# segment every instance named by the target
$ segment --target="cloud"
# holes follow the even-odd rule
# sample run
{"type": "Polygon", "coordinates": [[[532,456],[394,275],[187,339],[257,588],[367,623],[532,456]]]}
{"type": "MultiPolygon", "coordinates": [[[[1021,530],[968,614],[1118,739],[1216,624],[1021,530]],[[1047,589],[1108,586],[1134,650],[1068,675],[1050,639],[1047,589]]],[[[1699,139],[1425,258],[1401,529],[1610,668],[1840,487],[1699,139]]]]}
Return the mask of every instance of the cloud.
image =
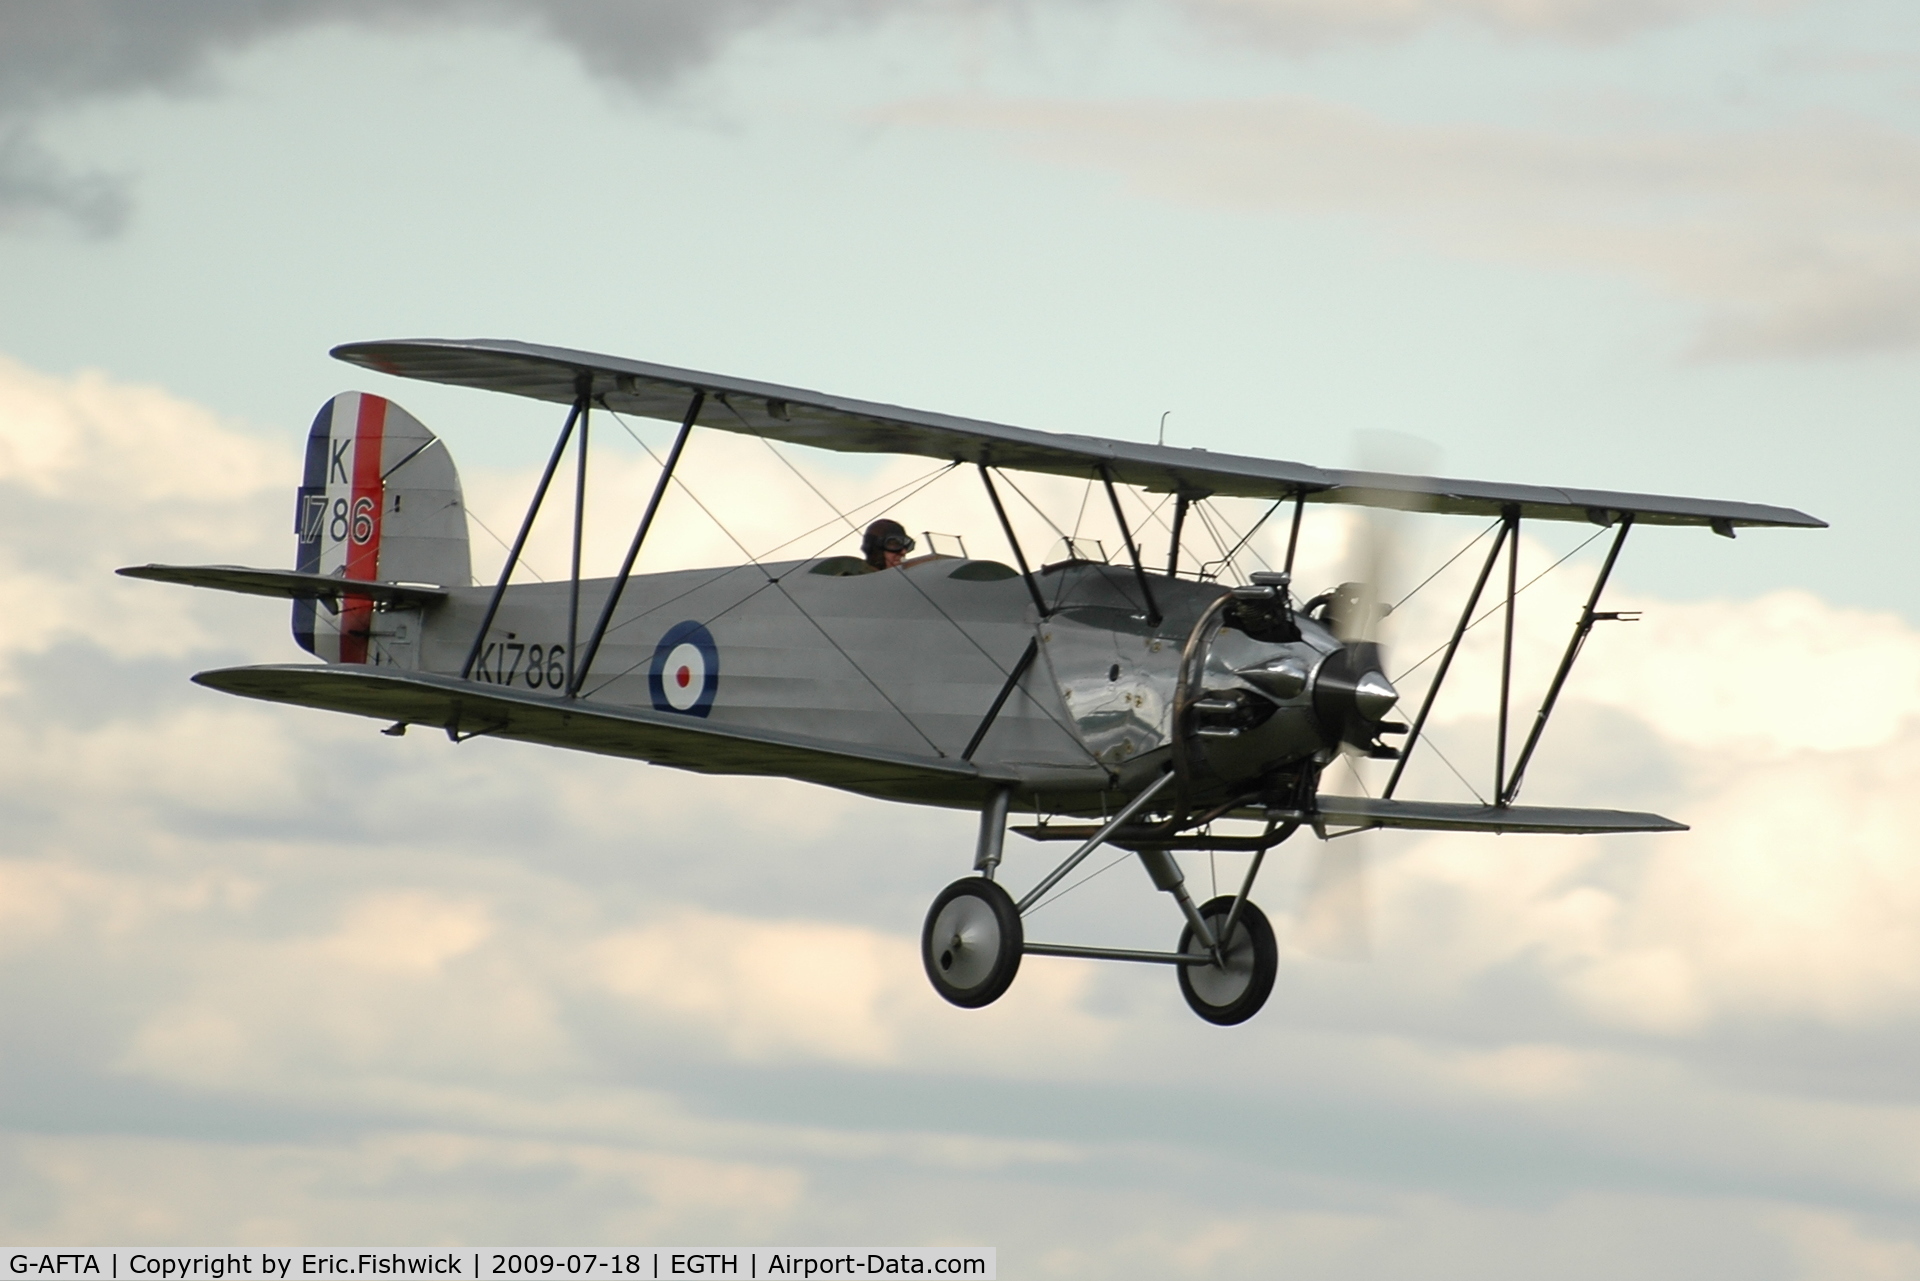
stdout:
{"type": "Polygon", "coordinates": [[[123,186],[106,174],[73,174],[34,140],[23,125],[8,127],[0,116],[0,231],[26,231],[49,222],[64,223],[91,237],[106,237],[123,229],[129,213],[129,198],[123,186]]]}
{"type": "MultiPolygon", "coordinates": [[[[455,27],[486,26],[520,31],[563,48],[601,81],[654,97],[720,56],[731,42],[780,23],[795,31],[831,31],[930,16],[944,33],[948,23],[975,24],[984,12],[1024,24],[1030,0],[935,0],[911,6],[872,0],[493,0],[289,0],[265,6],[238,0],[184,0],[161,8],[135,0],[79,0],[57,5],[10,0],[0,4],[0,231],[66,226],[91,236],[108,236],[124,226],[133,202],[126,175],[75,171],[50,153],[37,137],[42,125],[68,107],[137,95],[206,92],[217,86],[222,62],[265,44],[326,27],[351,26],[389,32],[433,32],[455,27]]],[[[1399,40],[1425,29],[1462,22],[1518,37],[1585,43],[1722,12],[1779,8],[1762,0],[1236,0],[1159,0],[1183,22],[1287,50],[1311,49],[1331,41],[1399,40]]]]}
{"type": "Polygon", "coordinates": [[[150,1136],[91,1136],[62,1140],[30,1138],[7,1144],[4,1157],[19,1181],[61,1190],[56,1213],[35,1226],[53,1238],[76,1245],[127,1233],[146,1241],[199,1239],[209,1232],[232,1244],[271,1244],[297,1238],[339,1244],[351,1238],[401,1244],[419,1239],[424,1212],[441,1226],[436,1239],[533,1243],[552,1239],[554,1222],[565,1223],[564,1235],[628,1241],[662,1239],[671,1232],[692,1232],[696,1239],[730,1241],[777,1232],[806,1190],[804,1175],[790,1167],[635,1152],[612,1143],[535,1141],[418,1129],[368,1138],[310,1142],[189,1142],[150,1136]],[[569,1209],[556,1221],[550,1200],[534,1192],[562,1191],[569,1209]]]}
{"type": "Polygon", "coordinates": [[[643,92],[655,92],[711,59],[732,37],[781,18],[795,17],[828,23],[879,9],[874,0],[655,0],[632,5],[611,0],[293,0],[263,6],[240,0],[189,0],[160,7],[137,0],[83,0],[55,5],[9,0],[0,5],[0,230],[23,230],[61,223],[98,237],[124,226],[132,200],[126,182],[116,175],[72,172],[46,151],[34,137],[39,123],[64,107],[139,94],[206,90],[215,83],[221,60],[264,43],[326,26],[352,25],[387,30],[429,30],[457,25],[508,26],[559,43],[602,79],[643,92]]]}
{"type": "Polygon", "coordinates": [[[216,608],[210,616],[180,601],[153,597],[140,602],[107,588],[111,568],[153,560],[198,561],[254,558],[276,563],[268,534],[283,524],[284,500],[267,487],[295,466],[291,441],[277,448],[218,422],[212,415],[154,388],[114,385],[96,373],[68,380],[47,378],[0,357],[0,533],[0,643],[11,657],[47,653],[57,640],[82,640],[121,658],[182,652],[216,643],[228,612],[216,608]]]}
{"type": "Polygon", "coordinates": [[[594,972],[620,997],[716,1036],[732,1054],[754,1061],[817,1059],[869,1067],[968,1061],[988,1067],[982,1048],[1016,1042],[1025,1048],[1002,1070],[1029,1071],[1035,1058],[1067,1063],[1099,1057],[1113,1037],[1109,1023],[1080,1009],[1090,976],[1082,970],[1033,968],[1030,999],[990,1014],[963,1040],[921,974],[915,939],[810,921],[753,921],[696,912],[604,938],[592,951],[594,972]],[[730,940],[725,952],[695,976],[679,960],[716,937],[730,940]]]}
{"type": "Polygon", "coordinates": [[[1619,38],[1630,33],[1728,11],[1768,11],[1787,6],[1762,0],[1359,0],[1350,4],[1335,0],[1173,0],[1176,5],[1198,19],[1233,31],[1291,46],[1313,46],[1340,39],[1404,37],[1421,29],[1447,23],[1465,23],[1511,36],[1587,42],[1619,38]]]}
{"type": "Polygon", "coordinates": [[[318,27],[349,24],[394,29],[482,23],[521,26],[558,41],[582,57],[598,73],[638,87],[656,86],[708,59],[729,36],[789,13],[811,11],[825,16],[871,9],[863,0],[653,0],[635,5],[596,0],[415,0],[384,4],[366,0],[293,0],[266,7],[235,0],[184,0],[161,11],[135,0],[82,0],[56,7],[12,0],[0,11],[0,98],[12,105],[38,108],[136,92],[206,87],[220,58],[266,41],[318,27]]]}
{"type": "MultiPolygon", "coordinates": [[[[1163,971],[1032,958],[1004,1001],[975,1013],[939,1003],[919,973],[916,932],[928,899],[970,861],[972,820],[783,784],[708,778],[512,744],[381,737],[371,722],[228,700],[185,682],[199,665],[293,658],[281,607],[113,578],[112,564],[165,555],[283,565],[297,451],[153,389],[0,365],[0,511],[29,510],[0,539],[0,813],[0,1023],[0,1233],[43,1240],[694,1239],[983,1240],[1042,1275],[1262,1276],[1280,1256],[1319,1276],[1467,1276],[1594,1275],[1751,1276],[1786,1258],[1805,1275],[1901,1274],[1920,1250],[1911,1222],[1920,879],[1905,856],[1920,833],[1912,628],[1789,593],[1740,602],[1616,601],[1648,616],[1595,637],[1531,783],[1542,800],[1671,805],[1694,833],[1601,841],[1396,837],[1374,847],[1380,948],[1370,967],[1289,955],[1268,1011],[1239,1030],[1201,1025],[1163,971]],[[1823,674],[1867,670],[1879,702],[1828,698],[1823,674]],[[1658,757],[1646,775],[1607,764],[1619,750],[1658,757]]],[[[695,488],[755,550],[833,513],[762,446],[715,435],[688,452],[695,488]]],[[[1125,862],[1034,920],[1046,938],[1165,947],[1179,922],[1125,862]]],[[[1480,745],[1493,628],[1481,629],[1437,732],[1464,749],[1480,745]]],[[[1555,574],[1525,596],[1525,650],[1556,649],[1581,585],[1555,574]]],[[[923,495],[910,525],[993,531],[976,482],[923,495]]],[[[1276,851],[1258,896],[1287,933],[1312,844],[1276,851]]],[[[1312,512],[1302,580],[1338,581],[1346,513],[1312,512]]],[[[633,511],[646,467],[595,432],[610,471],[596,508],[633,511]]],[[[690,505],[675,512],[662,560],[724,552],[690,505]]],[[[814,470],[833,502],[896,482],[893,465],[814,470]]],[[[1014,840],[1003,875],[1027,885],[1055,851],[1014,840]]],[[[473,490],[509,503],[531,477],[473,473],[473,490]]],[[[1071,513],[1084,486],[1021,481],[1041,502],[1071,513]]],[[[1447,618],[1423,596],[1397,619],[1414,634],[1447,618]]]]}
{"type": "Polygon", "coordinates": [[[933,101],[889,110],[891,121],[996,131],[1052,162],[1115,171],[1155,198],[1320,216],[1365,217],[1384,229],[1473,257],[1526,261],[1636,279],[1703,308],[1693,350],[1706,358],[1909,349],[1920,336],[1920,239],[1912,231],[1920,211],[1920,144],[1905,133],[1846,119],[1746,130],[1588,130],[1413,123],[1311,99],[1277,98],[1256,101],[1182,104],[933,101]]]}

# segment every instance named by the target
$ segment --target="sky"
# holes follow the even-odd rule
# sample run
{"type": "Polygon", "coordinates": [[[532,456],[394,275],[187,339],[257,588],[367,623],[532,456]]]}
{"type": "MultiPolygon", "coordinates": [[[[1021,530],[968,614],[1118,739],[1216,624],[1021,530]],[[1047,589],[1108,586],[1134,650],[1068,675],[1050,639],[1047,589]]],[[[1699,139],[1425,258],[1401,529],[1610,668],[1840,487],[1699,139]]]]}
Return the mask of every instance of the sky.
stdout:
{"type": "MultiPolygon", "coordinates": [[[[732,0],[0,3],[0,1237],[9,1242],[988,1244],[1008,1277],[1920,1277],[1920,799],[1920,583],[1907,550],[1920,327],[1920,12],[1876,0],[732,0]],[[514,337],[1068,432],[1168,442],[1342,467],[1394,434],[1442,474],[1776,502],[1829,520],[1827,531],[1636,531],[1607,601],[1642,617],[1595,633],[1528,781],[1528,801],[1657,810],[1692,825],[1685,835],[1569,839],[1382,834],[1353,846],[1283,845],[1256,894],[1282,937],[1282,974],[1265,1012],[1235,1030],[1200,1023],[1162,972],[1033,957],[999,1004],[962,1012],[931,993],[916,956],[926,904],[970,863],[974,820],[774,781],[723,780],[507,743],[379,736],[371,722],[240,702],[190,684],[195,670],[298,658],[281,606],[113,577],[144,561],[290,564],[289,512],[306,423],[339,390],[389,393],[449,441],[469,492],[476,571],[489,576],[559,421],[553,407],[386,379],[328,359],[336,342],[407,336],[514,337]],[[1316,879],[1365,865],[1367,946],[1315,943],[1316,879]]],[[[842,507],[925,476],[917,460],[857,460],[698,436],[684,478],[731,534],[676,493],[642,569],[852,543],[788,460],[842,507]]],[[[1572,527],[1528,530],[1522,602],[1520,690],[1538,697],[1603,545],[1572,527]]],[[[1476,630],[1409,785],[1438,800],[1485,793],[1496,641],[1476,630]]],[[[1035,918],[1051,938],[1153,948],[1173,943],[1174,913],[1123,863],[1035,918]]],[[[669,425],[597,431],[589,566],[612,564],[669,425]]],[[[898,506],[903,520],[1001,554],[978,493],[943,482],[898,506]]],[[[1391,619],[1391,652],[1417,659],[1458,608],[1468,557],[1391,619]]],[[[1364,533],[1346,514],[1309,512],[1301,585],[1337,582],[1364,533]]],[[[1480,531],[1473,521],[1406,521],[1394,570],[1412,585],[1480,531]]],[[[1035,482],[1040,504],[1111,539],[1070,481],[1035,482]]],[[[1036,880],[1045,850],[1012,840],[1007,879],[1036,880]]],[[[561,572],[557,528],[531,545],[534,572],[561,572]]]]}

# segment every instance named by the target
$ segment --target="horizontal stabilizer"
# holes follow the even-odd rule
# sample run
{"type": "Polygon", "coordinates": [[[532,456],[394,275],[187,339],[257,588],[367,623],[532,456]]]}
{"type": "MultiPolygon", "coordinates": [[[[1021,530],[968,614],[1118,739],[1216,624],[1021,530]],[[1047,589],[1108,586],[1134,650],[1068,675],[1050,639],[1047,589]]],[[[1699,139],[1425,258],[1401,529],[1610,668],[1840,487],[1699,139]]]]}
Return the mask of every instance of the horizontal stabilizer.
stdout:
{"type": "Polygon", "coordinates": [[[300,664],[231,668],[201,672],[192,678],[202,686],[245,697],[335,711],[445,730],[454,737],[490,736],[646,761],[708,773],[790,777],[869,795],[937,804],[978,806],[994,787],[1016,780],[990,775],[970,762],[833,743],[638,708],[617,707],[484,686],[446,676],[359,667],[300,664]]]}
{"type": "Polygon", "coordinates": [[[1318,818],[1328,827],[1367,827],[1443,831],[1549,834],[1585,834],[1677,831],[1689,830],[1686,825],[1655,814],[1601,809],[1487,805],[1322,795],[1317,798],[1318,818]]]}
{"type": "Polygon", "coordinates": [[[386,603],[433,605],[445,600],[448,592],[436,587],[352,580],[323,574],[229,566],[186,566],[150,565],[121,568],[115,572],[122,576],[215,589],[236,593],[297,600],[336,599],[347,595],[386,603]]]}

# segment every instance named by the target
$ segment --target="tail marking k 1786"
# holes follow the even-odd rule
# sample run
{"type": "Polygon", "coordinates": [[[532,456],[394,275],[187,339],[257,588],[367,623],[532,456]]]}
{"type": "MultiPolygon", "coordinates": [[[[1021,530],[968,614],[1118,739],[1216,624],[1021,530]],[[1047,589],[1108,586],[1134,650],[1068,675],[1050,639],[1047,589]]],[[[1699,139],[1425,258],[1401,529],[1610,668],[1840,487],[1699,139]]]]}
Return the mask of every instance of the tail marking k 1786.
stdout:
{"type": "MultiPolygon", "coordinates": [[[[322,406],[310,430],[296,517],[297,568],[300,572],[354,580],[465,586],[470,580],[459,480],[445,449],[424,425],[386,397],[347,391],[322,406]]],[[[361,664],[380,659],[369,650],[375,603],[372,597],[346,593],[338,601],[303,599],[294,603],[293,630],[299,645],[327,661],[361,664]]]]}
{"type": "MultiPolygon", "coordinates": [[[[380,523],[385,501],[381,462],[389,402],[383,397],[349,391],[333,398],[319,411],[310,430],[299,505],[297,570],[370,581],[379,577],[380,523]]],[[[312,600],[295,601],[293,631],[299,644],[328,661],[365,663],[373,603],[369,598],[349,595],[324,620],[318,612],[326,606],[312,600]]]]}

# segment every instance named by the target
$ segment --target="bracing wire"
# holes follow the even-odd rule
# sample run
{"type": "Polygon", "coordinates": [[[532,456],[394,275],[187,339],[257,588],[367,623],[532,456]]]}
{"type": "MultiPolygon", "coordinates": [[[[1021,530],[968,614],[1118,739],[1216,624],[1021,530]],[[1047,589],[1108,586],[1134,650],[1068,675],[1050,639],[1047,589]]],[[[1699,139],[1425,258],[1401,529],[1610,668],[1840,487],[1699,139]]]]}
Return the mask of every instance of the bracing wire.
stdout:
{"type": "MultiPolygon", "coordinates": [[[[511,552],[511,547],[476,514],[469,502],[466,506],[467,515],[497,542],[504,551],[511,552]]],[[[533,575],[539,581],[543,583],[549,581],[531,566],[524,552],[518,562],[518,567],[533,575]]]]}
{"type": "Polygon", "coordinates": [[[1069,549],[1077,548],[1079,535],[1084,519],[1085,509],[1090,498],[1094,482],[1090,476],[1083,491],[1083,496],[1076,518],[1073,533],[1068,539],[1069,549]]]}
{"type": "Polygon", "coordinates": [[[820,634],[927,745],[936,756],[942,757],[946,755],[938,746],[885,690],[840,644],[787,590],[775,577],[769,581],[781,594],[820,634]]]}
{"type": "MultiPolygon", "coordinates": [[[[800,605],[784,587],[780,587],[778,577],[768,572],[764,565],[695,493],[676,474],[674,482],[748,559],[767,579],[766,586],[778,587],[782,596],[795,608],[848,663],[927,745],[937,755],[945,755],[925,732],[874,679],[806,609],[800,605]]],[[[660,460],[650,446],[616,413],[615,419],[629,435],[657,464],[660,460]]],[[[637,663],[596,687],[596,691],[612,681],[637,669],[641,665],[637,663]]],[[[948,464],[937,470],[925,483],[930,484],[942,474],[952,470],[953,464],[948,464]]],[[[736,601],[719,615],[714,615],[716,619],[758,593],[757,591],[740,601],[736,601]]]]}
{"type": "MultiPolygon", "coordinates": [[[[1160,502],[1147,510],[1148,519],[1157,525],[1171,536],[1172,526],[1161,513],[1169,501],[1173,501],[1176,495],[1170,493],[1163,496],[1160,502]]],[[[1185,541],[1183,537],[1181,544],[1181,552],[1186,552],[1185,541]]],[[[1193,510],[1191,504],[1188,510],[1193,510]]],[[[1140,505],[1145,506],[1143,500],[1140,505]]]]}
{"type": "Polygon", "coordinates": [[[1228,554],[1229,560],[1244,548],[1265,568],[1271,568],[1257,550],[1250,545],[1253,537],[1267,521],[1287,500],[1283,498],[1275,501],[1260,517],[1244,536],[1240,536],[1223,513],[1219,513],[1222,523],[1226,525],[1230,532],[1234,532],[1239,539],[1232,552],[1228,554]]]}
{"type": "Polygon", "coordinates": [[[1490,533],[1501,525],[1501,520],[1497,519],[1477,534],[1404,596],[1394,603],[1389,611],[1398,609],[1409,601],[1436,578],[1476,545],[1490,533]]]}
{"type": "MultiPolygon", "coordinates": [[[[757,436],[776,458],[784,465],[842,521],[855,533],[861,532],[858,525],[849,517],[830,499],[766,436],[757,436]]],[[[728,410],[746,426],[746,420],[731,404],[722,400],[728,410]]]]}
{"type": "MultiPolygon", "coordinates": [[[[677,473],[671,480],[741,552],[756,569],[773,581],[774,576],[767,573],[760,560],[746,546],[693,491],[677,473]]],[[[609,410],[608,411],[655,463],[664,466],[663,462],[650,446],[618,415],[609,410]]]]}
{"type": "Polygon", "coordinates": [[[1483,805],[1489,804],[1468,779],[1451,761],[1434,741],[1430,727],[1423,729],[1421,743],[1432,750],[1475,799],[1483,805]]]}
{"type": "Polygon", "coordinates": [[[996,472],[1004,482],[1051,528],[1064,540],[1070,539],[1069,535],[1048,515],[1046,511],[1031,499],[1018,485],[1006,471],[996,468],[996,472]]]}
{"type": "Polygon", "coordinates": [[[1073,891],[1090,882],[1133,856],[1131,852],[1124,852],[1113,860],[1077,881],[1051,894],[1029,908],[1025,915],[1029,917],[1042,908],[1058,901],[1073,891]]]}
{"type": "MultiPolygon", "coordinates": [[[[1585,548],[1608,531],[1603,527],[1515,590],[1515,597],[1523,593],[1585,548]]],[[[1443,643],[1410,667],[1405,669],[1393,678],[1396,684],[1412,674],[1448,648],[1448,644],[1443,643]]],[[[1504,608],[1504,598],[1471,622],[1461,633],[1472,630],[1504,608]]]]}
{"type": "MultiPolygon", "coordinates": [[[[909,480],[878,496],[851,509],[856,513],[892,500],[903,491],[911,489],[915,493],[946,473],[951,471],[959,464],[953,463],[942,463],[929,471],[909,480]]],[[[837,514],[835,519],[822,522],[793,536],[769,549],[757,560],[752,561],[757,568],[761,561],[822,530],[846,520],[846,516],[837,514]]],[[[619,414],[609,410],[610,414],[628,434],[648,455],[656,463],[660,462],[659,456],[650,447],[619,414]]],[[[674,483],[698,502],[677,475],[674,483]]],[[[739,545],[738,541],[729,532],[728,537],[739,545]]],[[[833,541],[837,541],[840,535],[836,534],[833,541]]],[[[911,499],[913,493],[905,495],[911,499]]],[[[709,510],[707,514],[712,518],[712,514],[709,510]]],[[[747,553],[752,560],[751,553],[747,553]]]]}
{"type": "MultiPolygon", "coordinates": [[[[1217,565],[1239,577],[1237,568],[1232,562],[1226,548],[1226,544],[1215,528],[1209,506],[1205,501],[1193,503],[1190,509],[1199,519],[1220,554],[1219,559],[1203,562],[1203,567],[1208,564],[1217,565]]],[[[1220,574],[1216,571],[1212,578],[1217,580],[1220,574]]]]}
{"type": "MultiPolygon", "coordinates": [[[[912,490],[905,496],[908,500],[954,469],[957,464],[944,463],[930,471],[908,481],[854,509],[857,513],[864,507],[871,507],[888,501],[904,490],[912,490]]],[[[713,584],[733,573],[739,572],[745,566],[735,566],[720,570],[712,578],[706,579],[618,624],[609,629],[609,633],[619,630],[665,608],[686,596],[713,584]]],[[[838,522],[829,520],[804,531],[769,550],[767,554],[769,556],[786,548],[797,542],[838,522]]],[[[657,464],[660,460],[650,446],[616,413],[608,411],[629,435],[657,464]]],[[[750,594],[713,618],[718,618],[752,598],[750,594]]],[[[628,675],[634,668],[629,668],[617,675],[628,675]]],[[[685,489],[684,483],[676,477],[676,483],[685,489]]],[[[754,568],[760,568],[760,562],[754,561],[754,568]]],[[[836,534],[833,539],[836,541],[840,535],[836,534]]],[[[605,687],[596,686],[596,691],[605,687]]],[[[711,623],[714,619],[709,619],[705,622],[711,623]]],[[[710,519],[712,514],[708,512],[710,519]]]]}
{"type": "MultiPolygon", "coordinates": [[[[1001,676],[1005,677],[1010,672],[990,652],[910,576],[903,576],[902,580],[910,586],[964,638],[978,651],[1001,676]]],[[[1029,695],[1027,700],[1068,736],[1069,740],[1079,746],[1095,763],[1099,765],[1099,757],[1080,738],[1075,732],[1058,718],[1042,701],[1034,699],[1029,695]]]]}

